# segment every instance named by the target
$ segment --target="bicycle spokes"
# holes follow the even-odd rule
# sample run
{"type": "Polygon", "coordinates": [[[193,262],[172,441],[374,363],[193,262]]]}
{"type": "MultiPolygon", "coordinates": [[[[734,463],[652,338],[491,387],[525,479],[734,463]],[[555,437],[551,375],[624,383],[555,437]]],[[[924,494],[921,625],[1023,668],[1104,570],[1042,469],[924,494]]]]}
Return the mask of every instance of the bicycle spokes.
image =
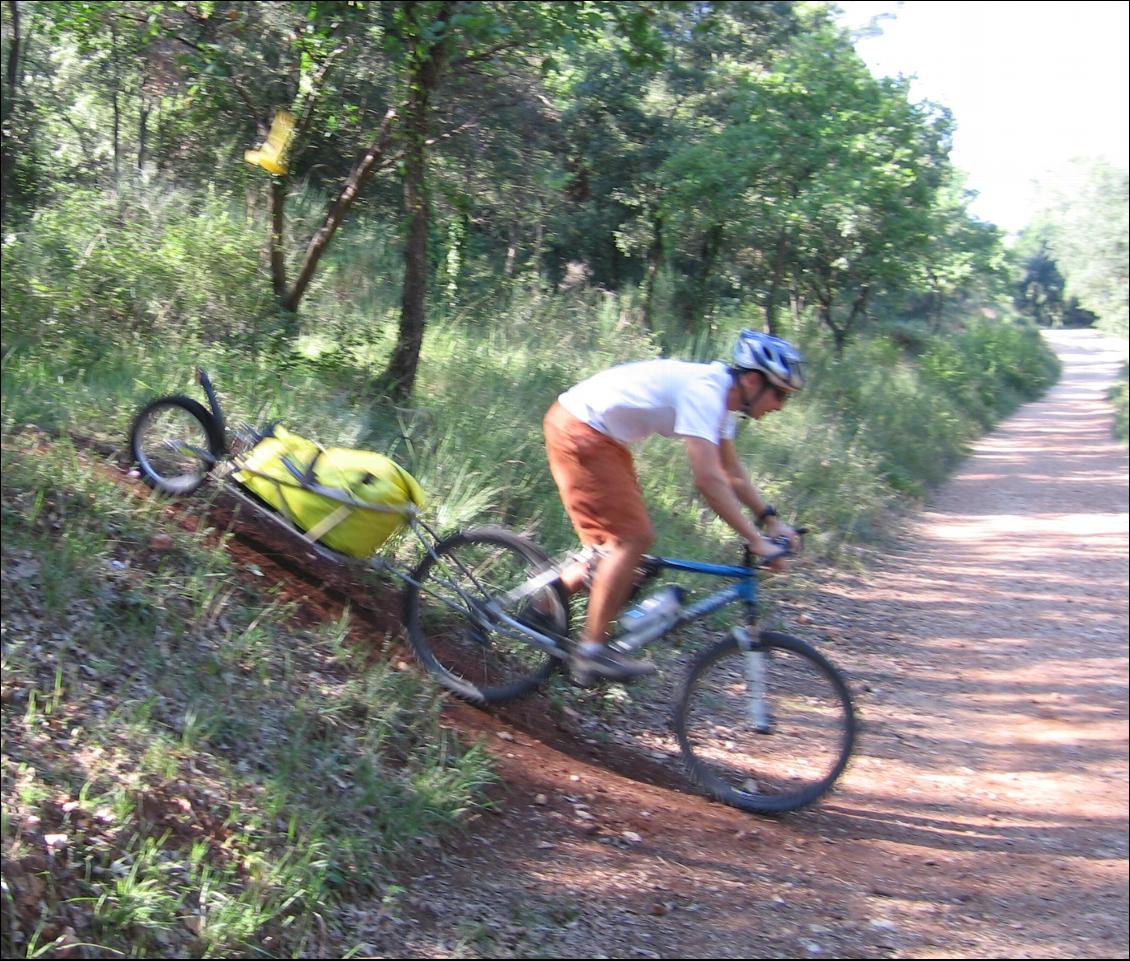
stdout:
{"type": "Polygon", "coordinates": [[[453,536],[435,547],[415,573],[415,584],[408,593],[407,619],[410,639],[426,666],[448,687],[466,698],[487,703],[505,700],[531,689],[546,677],[554,662],[533,640],[522,617],[528,605],[541,604],[545,622],[559,634],[568,634],[567,602],[559,583],[549,583],[528,595],[519,589],[548,565],[548,559],[530,543],[517,535],[493,529],[453,536]]]}

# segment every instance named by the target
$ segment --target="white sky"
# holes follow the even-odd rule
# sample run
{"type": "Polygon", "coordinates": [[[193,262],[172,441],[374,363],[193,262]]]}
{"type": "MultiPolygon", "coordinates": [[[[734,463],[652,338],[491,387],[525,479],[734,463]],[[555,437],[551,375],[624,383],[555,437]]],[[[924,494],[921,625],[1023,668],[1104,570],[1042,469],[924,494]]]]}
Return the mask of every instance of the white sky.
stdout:
{"type": "Polygon", "coordinates": [[[876,13],[895,12],[897,19],[881,21],[882,37],[857,41],[856,49],[877,76],[913,76],[912,98],[936,101],[951,109],[957,125],[952,159],[967,175],[969,187],[980,194],[971,209],[974,214],[1014,233],[1028,223],[1039,207],[1038,183],[1053,185],[1066,179],[1072,158],[1103,157],[1120,166],[1130,166],[1128,122],[1130,115],[1130,1],[1060,2],[1021,0],[869,2],[841,0],[845,24],[855,29],[876,13]]]}

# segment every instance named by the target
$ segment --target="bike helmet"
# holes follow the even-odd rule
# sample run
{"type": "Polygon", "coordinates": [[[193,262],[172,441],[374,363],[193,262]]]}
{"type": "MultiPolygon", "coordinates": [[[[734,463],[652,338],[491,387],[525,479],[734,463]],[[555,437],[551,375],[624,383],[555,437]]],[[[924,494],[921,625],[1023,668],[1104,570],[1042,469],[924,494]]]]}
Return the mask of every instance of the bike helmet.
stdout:
{"type": "Polygon", "coordinates": [[[787,341],[771,335],[743,328],[734,349],[734,366],[742,371],[755,370],[761,372],[772,385],[786,392],[798,392],[804,388],[803,359],[798,350],[787,341]]]}

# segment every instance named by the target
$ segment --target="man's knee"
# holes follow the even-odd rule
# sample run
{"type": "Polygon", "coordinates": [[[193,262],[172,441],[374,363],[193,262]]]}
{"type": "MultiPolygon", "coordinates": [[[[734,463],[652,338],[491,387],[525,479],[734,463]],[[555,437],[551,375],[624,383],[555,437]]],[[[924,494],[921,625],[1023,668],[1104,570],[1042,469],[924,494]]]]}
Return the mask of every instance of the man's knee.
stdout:
{"type": "Polygon", "coordinates": [[[615,539],[615,546],[626,553],[641,555],[649,551],[654,544],[656,539],[654,528],[649,524],[626,535],[621,535],[615,539]]]}

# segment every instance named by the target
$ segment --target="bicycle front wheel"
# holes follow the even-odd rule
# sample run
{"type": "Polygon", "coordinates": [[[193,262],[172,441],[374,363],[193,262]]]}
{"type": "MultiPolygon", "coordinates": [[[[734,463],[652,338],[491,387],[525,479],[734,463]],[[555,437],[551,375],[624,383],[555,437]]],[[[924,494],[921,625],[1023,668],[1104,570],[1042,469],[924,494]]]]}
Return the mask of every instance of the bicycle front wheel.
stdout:
{"type": "Polygon", "coordinates": [[[504,599],[552,566],[547,554],[529,540],[501,528],[485,528],[456,534],[438,543],[424,558],[413,573],[404,594],[404,620],[411,645],[424,666],[449,690],[478,705],[501,703],[523,695],[542,684],[557,664],[556,660],[498,615],[502,614],[565,638],[569,630],[568,595],[557,578],[509,602],[504,599]]]}
{"type": "Polygon", "coordinates": [[[223,453],[224,440],[213,416],[203,405],[188,397],[173,396],[158,399],[146,406],[135,418],[130,431],[130,452],[147,484],[162,493],[180,496],[190,494],[198,488],[223,453]]]}
{"type": "Polygon", "coordinates": [[[803,641],[775,632],[763,632],[753,651],[743,651],[732,636],[705,652],[693,666],[676,707],[675,730],[692,779],[707,793],[725,803],[753,813],[781,813],[809,805],[829,791],[846,766],[854,744],[856,725],[850,693],[840,674],[823,656],[803,641]]]}

